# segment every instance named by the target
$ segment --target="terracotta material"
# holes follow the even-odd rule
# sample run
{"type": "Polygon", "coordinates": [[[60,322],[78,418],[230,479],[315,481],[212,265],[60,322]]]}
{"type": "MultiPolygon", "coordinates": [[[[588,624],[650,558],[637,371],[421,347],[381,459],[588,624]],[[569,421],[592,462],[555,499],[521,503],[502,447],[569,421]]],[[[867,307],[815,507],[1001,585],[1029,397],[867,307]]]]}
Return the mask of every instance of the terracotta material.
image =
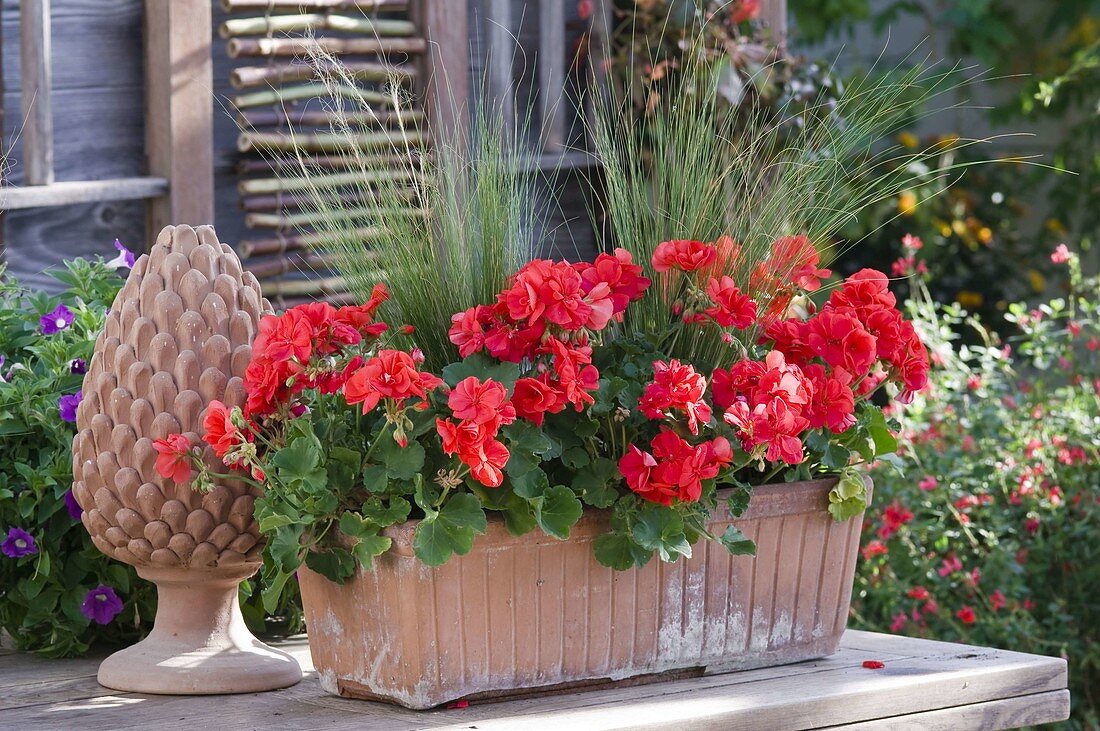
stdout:
{"type": "MultiPolygon", "coordinates": [[[[758,544],[758,557],[733,557],[719,545],[701,542],[690,560],[667,565],[655,559],[641,569],[617,572],[599,565],[592,555],[592,541],[606,530],[607,512],[587,512],[565,543],[534,533],[518,538],[509,535],[502,521],[491,521],[486,535],[478,538],[471,553],[433,569],[415,559],[411,546],[415,522],[391,531],[394,548],[341,587],[303,568],[300,579],[313,659],[325,689],[334,694],[392,702],[420,710],[457,699],[505,695],[619,681],[651,679],[775,665],[826,656],[836,651],[847,620],[860,532],[859,518],[836,524],[826,511],[832,480],[757,487],[747,513],[735,524],[758,544]]],[[[711,522],[711,529],[720,534],[730,520],[722,511],[711,522]]]]}
{"type": "MultiPolygon", "coordinates": [[[[184,432],[198,445],[206,403],[216,398],[231,406],[244,403],[243,376],[261,315],[272,312],[256,281],[210,227],[165,227],[149,253],[139,258],[111,308],[85,377],[74,442],[74,495],[84,511],[82,520],[96,546],[109,556],[139,568],[139,574],[158,585],[158,611],[153,632],[139,644],[110,657],[100,667],[99,682],[114,689],[156,693],[220,693],[285,688],[301,679],[301,669],[289,655],[262,645],[245,629],[236,598],[237,584],[260,568],[262,544],[253,509],[257,493],[243,482],[225,482],[205,495],[156,474],[153,440],[184,432]]],[[[226,471],[208,447],[203,457],[219,472],[226,471]]]]}

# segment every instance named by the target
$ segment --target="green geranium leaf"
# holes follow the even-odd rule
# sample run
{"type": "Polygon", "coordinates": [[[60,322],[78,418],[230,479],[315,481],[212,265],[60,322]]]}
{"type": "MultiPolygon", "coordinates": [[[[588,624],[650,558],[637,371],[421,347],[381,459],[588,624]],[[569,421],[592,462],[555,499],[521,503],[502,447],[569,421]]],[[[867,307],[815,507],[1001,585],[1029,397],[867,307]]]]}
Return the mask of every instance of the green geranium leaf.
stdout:
{"type": "Polygon", "coordinates": [[[589,464],[591,460],[590,456],[587,450],[582,447],[572,447],[564,451],[561,456],[562,462],[568,467],[572,469],[579,469],[589,464]]]}
{"type": "Polygon", "coordinates": [[[299,486],[310,491],[319,491],[325,489],[327,482],[327,471],[319,466],[323,456],[321,448],[315,437],[307,436],[297,436],[288,445],[274,454],[271,461],[277,468],[279,479],[287,484],[299,486]]]}
{"type": "Polygon", "coordinates": [[[388,537],[374,535],[360,540],[353,549],[353,554],[360,564],[369,569],[372,567],[374,558],[389,550],[392,544],[392,540],[388,537]]]}
{"type": "Polygon", "coordinates": [[[884,414],[880,409],[875,408],[871,413],[871,418],[868,430],[875,447],[875,454],[878,455],[888,454],[896,452],[898,444],[895,437],[888,427],[884,414]]]}
{"type": "Polygon", "coordinates": [[[288,525],[279,527],[274,531],[274,535],[269,541],[267,550],[274,566],[285,572],[292,573],[300,564],[300,558],[302,530],[301,526],[288,525]]]}
{"type": "Polygon", "coordinates": [[[549,487],[549,478],[543,470],[536,468],[522,473],[519,477],[510,476],[512,486],[515,494],[525,499],[532,500],[541,497],[549,487]]]}
{"type": "Polygon", "coordinates": [[[661,506],[655,506],[643,510],[638,516],[632,531],[633,538],[641,547],[657,552],[663,561],[672,561],[680,555],[690,558],[692,554],[691,546],[686,537],[683,518],[673,509],[661,506]]]}
{"type": "Polygon", "coordinates": [[[568,539],[571,527],[579,520],[583,511],[583,506],[571,489],[561,484],[548,489],[542,497],[534,502],[536,520],[539,526],[544,532],[561,540],[568,539]]]}
{"type": "Polygon", "coordinates": [[[727,506],[730,513],[731,517],[736,518],[741,516],[748,509],[751,498],[751,487],[747,483],[737,482],[727,499],[727,506]]]}
{"type": "Polygon", "coordinates": [[[425,450],[419,442],[411,441],[405,447],[401,447],[393,438],[392,433],[387,429],[383,429],[381,434],[377,438],[381,440],[376,446],[373,456],[373,460],[384,466],[388,477],[394,480],[411,480],[423,469],[425,458],[425,450]]]}
{"type": "Polygon", "coordinates": [[[321,551],[311,551],[307,553],[305,562],[308,568],[336,583],[342,584],[355,573],[356,561],[350,551],[337,547],[321,551]]]}
{"type": "Polygon", "coordinates": [[[866,508],[867,499],[866,486],[861,476],[853,470],[848,470],[843,474],[829,494],[829,503],[828,510],[835,520],[839,522],[845,521],[862,513],[866,508]]]}
{"type": "Polygon", "coordinates": [[[483,381],[490,379],[500,382],[511,392],[514,385],[520,374],[520,368],[518,364],[512,363],[502,363],[482,353],[476,353],[457,363],[450,364],[442,369],[442,377],[449,386],[453,387],[466,378],[474,376],[483,381]]]}
{"type": "Polygon", "coordinates": [[[746,537],[741,531],[730,524],[719,539],[723,546],[733,555],[745,555],[756,556],[756,546],[754,542],[746,537]]]}
{"type": "Polygon", "coordinates": [[[519,420],[503,428],[502,432],[506,440],[506,444],[511,452],[520,452],[531,455],[544,455],[554,447],[553,441],[540,428],[525,420],[519,420]]]}
{"type": "Polygon", "coordinates": [[[595,557],[600,564],[616,570],[626,570],[632,567],[642,567],[651,559],[653,551],[643,548],[625,535],[617,533],[609,533],[598,537],[594,544],[595,557]]]}
{"type": "Polygon", "coordinates": [[[403,497],[394,496],[384,503],[380,498],[371,497],[363,504],[361,512],[364,518],[372,523],[377,527],[382,528],[405,522],[411,511],[411,504],[403,497]]]}
{"type": "Polygon", "coordinates": [[[485,532],[487,525],[486,517],[479,500],[473,494],[463,493],[452,496],[435,515],[422,520],[418,526],[414,538],[414,552],[426,565],[435,566],[443,564],[454,554],[464,555],[472,549],[475,536],[485,532]]]}
{"type": "Polygon", "coordinates": [[[363,483],[367,490],[373,493],[380,494],[387,492],[389,485],[389,477],[385,465],[369,464],[364,468],[362,473],[363,483]]]}
{"type": "Polygon", "coordinates": [[[599,457],[577,471],[572,482],[572,490],[578,494],[585,503],[594,507],[605,508],[610,507],[618,496],[617,490],[612,486],[618,475],[617,464],[611,459],[599,457]]]}

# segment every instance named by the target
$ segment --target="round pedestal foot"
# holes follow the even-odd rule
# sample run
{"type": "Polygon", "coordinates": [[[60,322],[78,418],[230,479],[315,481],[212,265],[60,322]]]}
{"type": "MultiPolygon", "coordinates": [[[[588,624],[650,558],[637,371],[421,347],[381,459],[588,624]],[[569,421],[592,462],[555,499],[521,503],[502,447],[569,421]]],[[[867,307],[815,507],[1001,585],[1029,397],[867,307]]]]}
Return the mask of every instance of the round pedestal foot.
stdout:
{"type": "Polygon", "coordinates": [[[240,575],[229,578],[185,570],[139,569],[139,574],[158,585],[158,608],[153,630],[145,640],[110,656],[101,663],[97,678],[100,684],[119,691],[158,694],[217,694],[261,692],[289,687],[302,679],[302,672],[296,660],[288,654],[259,642],[247,629],[239,608],[237,593],[240,575]]]}

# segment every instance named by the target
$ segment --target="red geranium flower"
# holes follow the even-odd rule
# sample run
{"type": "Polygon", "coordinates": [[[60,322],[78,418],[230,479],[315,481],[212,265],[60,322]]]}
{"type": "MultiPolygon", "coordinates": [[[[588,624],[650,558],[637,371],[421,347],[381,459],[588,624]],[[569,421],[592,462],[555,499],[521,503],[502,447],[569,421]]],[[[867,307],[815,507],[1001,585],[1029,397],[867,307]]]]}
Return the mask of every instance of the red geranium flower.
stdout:
{"type": "Polygon", "coordinates": [[[517,415],[503,385],[490,379],[483,382],[472,375],[457,384],[448,397],[448,405],[457,418],[479,425],[488,424],[499,426],[512,423],[517,415]]]}
{"type": "Polygon", "coordinates": [[[731,277],[723,275],[719,278],[711,278],[706,288],[707,294],[715,304],[705,310],[705,314],[722,327],[734,327],[740,329],[749,328],[757,319],[757,303],[751,298],[743,294],[731,277]]]}
{"type": "Polygon", "coordinates": [[[969,625],[976,622],[977,616],[974,610],[969,605],[965,605],[956,612],[956,616],[965,624],[969,625]]]}
{"type": "Polygon", "coordinates": [[[344,386],[345,399],[349,405],[361,403],[364,414],[374,409],[382,398],[394,399],[400,408],[406,399],[414,397],[425,398],[426,392],[442,385],[443,381],[432,374],[418,371],[415,362],[410,354],[400,350],[380,350],[377,355],[364,362],[363,366],[350,376],[344,386]]]}
{"type": "Polygon", "coordinates": [[[609,291],[608,297],[612,305],[612,317],[618,321],[622,321],[622,315],[629,303],[641,298],[652,281],[642,275],[643,270],[641,266],[633,263],[631,254],[623,248],[616,248],[612,254],[601,253],[592,264],[584,263],[575,265],[582,277],[582,286],[588,296],[601,284],[606,284],[609,291]]]}
{"type": "Polygon", "coordinates": [[[855,316],[828,310],[823,310],[807,322],[806,342],[826,363],[835,368],[843,368],[849,373],[859,377],[866,374],[876,357],[876,341],[855,316]]]}
{"type": "Polygon", "coordinates": [[[224,403],[218,400],[214,400],[209,403],[204,419],[203,424],[206,431],[203,438],[212,448],[218,458],[224,458],[226,454],[247,441],[246,437],[232,421],[231,412],[224,403]]]}
{"type": "Polygon", "coordinates": [[[691,366],[674,359],[667,363],[660,361],[654,361],[654,379],[647,386],[639,402],[639,409],[650,419],[669,418],[672,410],[681,410],[687,415],[689,429],[692,434],[698,434],[700,421],[704,424],[710,421],[712,414],[710,407],[703,399],[706,388],[706,379],[691,366]]]}
{"type": "Polygon", "coordinates": [[[190,452],[191,446],[189,438],[182,434],[171,434],[165,439],[158,439],[153,442],[153,446],[158,455],[156,459],[155,467],[158,474],[178,484],[185,484],[190,480],[192,470],[190,452]]]}
{"type": "Polygon", "coordinates": [[[547,383],[547,373],[537,378],[522,378],[517,381],[513,389],[512,402],[518,416],[541,426],[547,413],[558,413],[564,409],[565,401],[557,390],[547,383]]]}
{"type": "Polygon", "coordinates": [[[509,452],[504,444],[495,439],[495,425],[490,423],[479,425],[469,421],[463,421],[456,424],[448,419],[436,419],[437,430],[442,440],[443,451],[449,455],[457,454],[460,460],[469,467],[474,478],[488,487],[499,487],[503,481],[503,469],[509,458],[509,452]]]}
{"type": "Polygon", "coordinates": [[[692,272],[706,267],[714,262],[718,251],[714,245],[692,240],[673,240],[660,243],[655,249],[652,259],[653,269],[657,272],[665,272],[671,269],[676,269],[686,272],[692,272]]]}
{"type": "Polygon", "coordinates": [[[252,347],[253,358],[266,357],[274,361],[288,361],[292,359],[304,364],[308,361],[313,349],[313,334],[310,322],[302,312],[297,310],[289,310],[280,316],[264,315],[259,324],[259,330],[252,347]]]}

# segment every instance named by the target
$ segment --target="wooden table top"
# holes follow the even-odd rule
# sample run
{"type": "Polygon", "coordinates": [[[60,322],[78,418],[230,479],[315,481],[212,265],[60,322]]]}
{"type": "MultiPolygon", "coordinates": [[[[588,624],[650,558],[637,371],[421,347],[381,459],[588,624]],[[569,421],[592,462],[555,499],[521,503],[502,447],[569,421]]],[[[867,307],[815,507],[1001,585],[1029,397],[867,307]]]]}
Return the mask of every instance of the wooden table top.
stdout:
{"type": "Polygon", "coordinates": [[[818,661],[631,687],[576,692],[518,700],[473,704],[466,708],[414,712],[393,706],[328,696],[320,687],[303,637],[277,644],[297,657],[308,676],[294,688],[267,693],[230,696],[152,696],[111,691],[96,684],[97,659],[50,660],[0,649],[0,729],[187,729],[295,729],[477,729],[481,731],[552,728],[556,731],[610,729],[892,729],[1003,729],[1067,719],[1069,712],[1066,663],[1062,659],[993,649],[849,630],[837,655],[818,661]],[[882,661],[881,670],[862,667],[865,660],[882,661]]]}

